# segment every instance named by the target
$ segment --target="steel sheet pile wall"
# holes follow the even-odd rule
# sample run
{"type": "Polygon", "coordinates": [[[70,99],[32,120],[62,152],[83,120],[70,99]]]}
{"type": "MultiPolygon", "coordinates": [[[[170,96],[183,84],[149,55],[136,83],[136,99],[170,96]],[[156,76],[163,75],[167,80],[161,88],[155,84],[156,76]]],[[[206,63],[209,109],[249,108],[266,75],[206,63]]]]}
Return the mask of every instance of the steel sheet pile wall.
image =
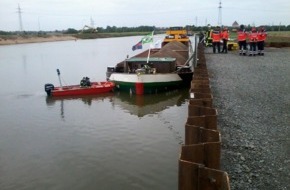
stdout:
{"type": "Polygon", "coordinates": [[[210,87],[209,75],[207,70],[203,45],[198,45],[198,57],[199,61],[194,70],[194,74],[190,91],[191,96],[188,108],[188,117],[185,126],[185,143],[181,148],[181,152],[179,160],[179,190],[230,190],[228,174],[220,169],[221,141],[220,133],[217,129],[217,110],[213,106],[213,98],[210,87]]]}

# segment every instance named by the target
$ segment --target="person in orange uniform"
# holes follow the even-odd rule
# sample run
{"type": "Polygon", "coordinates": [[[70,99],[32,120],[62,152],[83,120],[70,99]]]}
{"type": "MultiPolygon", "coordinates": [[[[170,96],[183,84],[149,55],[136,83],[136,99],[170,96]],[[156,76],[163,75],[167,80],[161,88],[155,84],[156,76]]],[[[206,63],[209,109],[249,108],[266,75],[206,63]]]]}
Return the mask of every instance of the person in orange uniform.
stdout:
{"type": "Polygon", "coordinates": [[[229,32],[227,27],[225,27],[224,29],[223,27],[223,32],[221,34],[223,42],[223,48],[221,52],[223,53],[227,53],[228,49],[227,47],[227,43],[229,38],[229,32]]]}
{"type": "Polygon", "coordinates": [[[264,53],[264,48],[265,42],[267,35],[266,31],[265,31],[264,27],[261,26],[259,29],[257,38],[258,54],[258,55],[262,55],[263,57],[264,53]]]}
{"type": "Polygon", "coordinates": [[[220,52],[220,47],[221,33],[220,28],[218,25],[212,32],[211,36],[212,40],[213,48],[213,53],[216,53],[216,48],[218,51],[219,54],[220,52]]]}
{"type": "Polygon", "coordinates": [[[258,35],[257,31],[255,27],[253,27],[248,37],[249,37],[249,39],[250,51],[249,56],[256,56],[257,52],[256,51],[258,36],[258,35]]]}
{"type": "Polygon", "coordinates": [[[246,43],[247,36],[247,32],[245,30],[244,25],[241,25],[238,31],[237,32],[237,36],[239,47],[239,55],[246,55],[247,51],[247,41],[246,43]]]}

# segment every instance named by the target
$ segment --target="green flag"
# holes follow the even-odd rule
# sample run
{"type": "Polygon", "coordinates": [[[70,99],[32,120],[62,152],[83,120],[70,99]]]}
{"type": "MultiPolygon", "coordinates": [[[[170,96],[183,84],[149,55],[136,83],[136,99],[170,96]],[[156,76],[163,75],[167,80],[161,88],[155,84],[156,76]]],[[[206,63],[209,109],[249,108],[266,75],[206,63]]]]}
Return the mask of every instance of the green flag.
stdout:
{"type": "Polygon", "coordinates": [[[153,35],[154,31],[149,34],[145,36],[141,39],[142,43],[142,44],[149,43],[153,42],[153,35]]]}

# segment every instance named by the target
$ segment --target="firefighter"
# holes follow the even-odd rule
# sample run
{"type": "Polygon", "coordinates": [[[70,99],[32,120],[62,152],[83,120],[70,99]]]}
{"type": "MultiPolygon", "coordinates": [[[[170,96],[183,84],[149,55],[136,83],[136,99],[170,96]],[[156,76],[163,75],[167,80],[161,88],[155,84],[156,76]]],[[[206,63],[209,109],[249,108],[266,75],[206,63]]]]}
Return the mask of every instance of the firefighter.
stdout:
{"type": "Polygon", "coordinates": [[[80,82],[80,86],[82,87],[86,87],[91,86],[91,83],[89,78],[87,77],[83,77],[83,78],[80,82]]]}
{"type": "Polygon", "coordinates": [[[212,39],[211,35],[213,30],[210,25],[208,25],[208,29],[206,33],[205,40],[205,45],[208,46],[212,46],[212,39]]]}
{"type": "Polygon", "coordinates": [[[228,49],[227,47],[227,43],[229,38],[229,32],[227,27],[223,28],[223,31],[221,35],[222,35],[223,47],[222,51],[220,52],[224,53],[227,53],[228,49]]]}
{"type": "Polygon", "coordinates": [[[247,32],[245,30],[244,25],[243,26],[242,24],[237,32],[237,36],[239,47],[239,55],[243,55],[245,56],[247,52],[247,44],[246,40],[247,36],[247,32]]]}
{"type": "Polygon", "coordinates": [[[262,55],[263,57],[264,53],[264,48],[265,42],[267,35],[266,31],[265,31],[264,27],[261,26],[259,29],[257,38],[258,54],[258,55],[262,55]]]}
{"type": "Polygon", "coordinates": [[[251,30],[251,31],[248,37],[249,37],[249,39],[250,51],[249,56],[256,56],[257,52],[256,51],[258,36],[258,35],[257,31],[255,27],[254,26],[251,30]]]}
{"type": "Polygon", "coordinates": [[[216,47],[218,51],[218,53],[220,53],[220,49],[221,33],[220,28],[218,25],[213,31],[211,35],[213,47],[213,53],[216,53],[216,47]]]}

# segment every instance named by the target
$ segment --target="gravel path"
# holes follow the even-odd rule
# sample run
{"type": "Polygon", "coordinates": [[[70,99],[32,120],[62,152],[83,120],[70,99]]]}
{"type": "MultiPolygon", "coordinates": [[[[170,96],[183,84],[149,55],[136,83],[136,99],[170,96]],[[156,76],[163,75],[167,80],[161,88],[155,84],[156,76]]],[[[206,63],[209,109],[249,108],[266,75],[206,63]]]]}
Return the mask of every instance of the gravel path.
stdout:
{"type": "Polygon", "coordinates": [[[214,100],[214,104],[218,111],[218,126],[221,133],[222,141],[222,170],[229,173],[231,189],[235,190],[239,189],[244,190],[283,190],[290,189],[290,48],[279,49],[273,48],[266,48],[265,56],[257,56],[253,57],[245,56],[239,56],[237,51],[233,51],[226,54],[213,54],[211,48],[206,48],[205,53],[208,70],[211,76],[211,88],[213,92],[214,100]]]}

